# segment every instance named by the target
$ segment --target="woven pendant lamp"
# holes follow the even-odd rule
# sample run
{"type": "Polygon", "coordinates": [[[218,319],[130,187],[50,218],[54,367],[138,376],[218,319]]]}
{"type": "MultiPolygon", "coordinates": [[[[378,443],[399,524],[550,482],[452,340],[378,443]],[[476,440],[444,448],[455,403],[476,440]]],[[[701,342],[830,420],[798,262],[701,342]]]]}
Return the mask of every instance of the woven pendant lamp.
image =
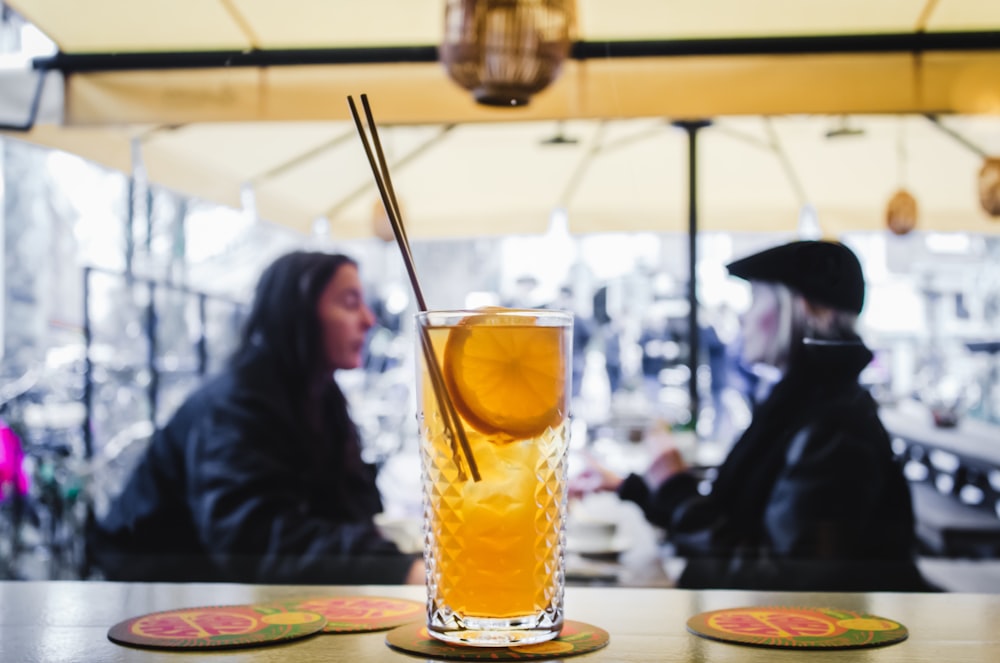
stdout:
{"type": "Polygon", "coordinates": [[[914,230],[918,220],[918,207],[916,199],[905,187],[907,164],[908,158],[904,133],[905,125],[900,122],[897,138],[897,158],[899,173],[900,188],[895,192],[887,203],[886,212],[886,225],[891,232],[897,235],[904,235],[914,230]]]}
{"type": "Polygon", "coordinates": [[[439,57],[450,77],[461,86],[471,92],[478,103],[491,106],[517,107],[528,104],[532,96],[547,87],[557,78],[570,51],[571,35],[575,25],[575,0],[448,0],[445,11],[444,39],[439,49],[439,57]]]}
{"type": "MultiPolygon", "coordinates": [[[[377,198],[374,202],[371,215],[371,227],[373,235],[384,242],[393,242],[395,237],[390,220],[381,199],[377,198]]],[[[397,200],[397,204],[399,207],[399,213],[402,217],[404,211],[402,203],[397,200]]]]}
{"type": "Polygon", "coordinates": [[[978,183],[980,202],[983,209],[993,217],[1000,217],[1000,158],[992,157],[985,159],[978,177],[978,183]]]}
{"type": "Polygon", "coordinates": [[[917,224],[917,202],[913,195],[904,189],[899,189],[889,200],[886,211],[886,222],[889,230],[898,235],[905,235],[914,229],[917,224]]]}

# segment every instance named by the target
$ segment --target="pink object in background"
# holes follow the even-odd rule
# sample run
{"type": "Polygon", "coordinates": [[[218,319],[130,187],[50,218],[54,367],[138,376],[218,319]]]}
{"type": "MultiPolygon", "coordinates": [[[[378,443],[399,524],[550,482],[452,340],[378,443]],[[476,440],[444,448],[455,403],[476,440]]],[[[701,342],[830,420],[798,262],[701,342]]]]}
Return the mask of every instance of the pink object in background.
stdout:
{"type": "Polygon", "coordinates": [[[24,455],[20,439],[16,434],[6,423],[0,420],[0,501],[12,495],[25,495],[28,491],[28,480],[23,468],[24,455]]]}

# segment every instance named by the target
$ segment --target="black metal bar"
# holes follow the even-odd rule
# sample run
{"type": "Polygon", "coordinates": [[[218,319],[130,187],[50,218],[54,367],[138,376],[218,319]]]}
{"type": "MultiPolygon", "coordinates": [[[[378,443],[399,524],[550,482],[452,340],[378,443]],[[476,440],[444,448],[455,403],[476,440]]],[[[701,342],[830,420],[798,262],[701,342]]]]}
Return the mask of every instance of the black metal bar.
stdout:
{"type": "MultiPolygon", "coordinates": [[[[582,41],[572,44],[570,58],[578,60],[639,57],[733,55],[773,55],[990,50],[1000,49],[1000,31],[978,31],[974,32],[916,32],[854,35],[831,35],[592,42],[582,41]]],[[[33,60],[34,68],[44,70],[57,70],[66,74],[105,71],[287,66],[304,65],[425,63],[438,61],[438,47],[434,45],[409,45],[348,48],[228,51],[82,53],[62,53],[33,60]]]]}
{"type": "Polygon", "coordinates": [[[700,409],[700,397],[698,379],[698,368],[700,360],[700,328],[698,318],[697,279],[697,246],[698,224],[697,195],[698,191],[697,172],[697,132],[711,124],[706,120],[675,121],[674,125],[685,130],[688,136],[688,200],[689,218],[688,231],[688,252],[689,256],[687,293],[689,306],[688,326],[689,346],[688,366],[690,373],[689,381],[690,421],[691,427],[696,431],[700,409]]]}
{"type": "Polygon", "coordinates": [[[198,295],[198,310],[200,329],[196,345],[196,349],[198,358],[198,375],[202,376],[206,375],[208,367],[207,332],[207,314],[206,310],[207,296],[203,293],[198,295]]]}
{"type": "Polygon", "coordinates": [[[438,60],[437,46],[422,46],[316,49],[230,51],[146,52],[102,53],[63,53],[35,59],[32,65],[37,69],[76,73],[112,71],[286,66],[309,65],[410,63],[434,62],[438,60]]]}
{"type": "Polygon", "coordinates": [[[572,49],[572,59],[593,59],[639,57],[734,55],[780,55],[947,51],[976,50],[1000,50],[1000,31],[982,31],[978,32],[918,32],[852,35],[821,35],[770,37],[692,39],[609,42],[577,42],[572,49]]]}
{"type": "Polygon", "coordinates": [[[150,373],[147,391],[150,408],[150,419],[156,427],[157,415],[159,376],[159,368],[157,364],[157,316],[155,303],[156,297],[156,283],[150,280],[147,284],[149,299],[146,312],[146,333],[148,346],[147,351],[147,366],[150,373]]]}
{"type": "Polygon", "coordinates": [[[83,270],[82,298],[83,312],[83,335],[85,348],[84,363],[84,380],[83,397],[85,408],[85,415],[83,423],[83,432],[84,455],[87,460],[91,459],[93,455],[93,364],[91,355],[92,337],[92,330],[90,322],[89,306],[90,298],[90,284],[92,269],[85,266],[83,270]]]}

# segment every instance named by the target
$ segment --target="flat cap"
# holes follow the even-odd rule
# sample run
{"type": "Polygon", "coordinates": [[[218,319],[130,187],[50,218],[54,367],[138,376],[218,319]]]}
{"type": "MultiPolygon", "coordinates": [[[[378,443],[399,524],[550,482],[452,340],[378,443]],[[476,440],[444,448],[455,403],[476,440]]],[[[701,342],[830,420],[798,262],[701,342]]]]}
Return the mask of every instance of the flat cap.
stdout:
{"type": "Polygon", "coordinates": [[[731,275],[749,280],[781,283],[800,293],[811,301],[858,314],[863,308],[865,289],[864,278],[859,260],[851,250],[839,242],[806,240],[793,242],[768,249],[730,263],[727,268],[731,275]]]}

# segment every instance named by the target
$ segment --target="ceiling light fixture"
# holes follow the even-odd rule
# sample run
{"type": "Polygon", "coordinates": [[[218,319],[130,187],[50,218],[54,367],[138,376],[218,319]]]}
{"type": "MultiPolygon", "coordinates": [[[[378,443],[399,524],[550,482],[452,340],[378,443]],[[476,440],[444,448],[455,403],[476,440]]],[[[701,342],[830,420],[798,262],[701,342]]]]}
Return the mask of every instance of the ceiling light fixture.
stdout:
{"type": "MultiPolygon", "coordinates": [[[[393,242],[395,238],[389,218],[381,198],[376,198],[373,205],[371,215],[371,224],[372,233],[379,239],[385,242],[393,242]]],[[[397,200],[400,216],[403,216],[403,205],[397,200]]]]}
{"type": "Polygon", "coordinates": [[[992,217],[1000,217],[1000,157],[986,157],[978,176],[979,197],[982,208],[992,217]]]}
{"type": "Polygon", "coordinates": [[[849,116],[845,115],[839,117],[838,121],[834,127],[825,132],[826,138],[831,139],[863,136],[865,133],[864,129],[856,126],[851,126],[849,116]]]}
{"type": "Polygon", "coordinates": [[[575,0],[448,0],[445,11],[445,26],[443,42],[439,48],[439,57],[450,77],[461,86],[471,92],[478,103],[491,106],[515,107],[527,105],[533,95],[548,87],[558,76],[570,51],[572,34],[575,28],[575,0]]]}
{"type": "Polygon", "coordinates": [[[890,231],[897,235],[905,235],[915,228],[918,216],[918,208],[916,198],[906,190],[901,188],[895,192],[888,202],[886,210],[886,224],[890,231]]]}
{"type": "Polygon", "coordinates": [[[905,188],[907,157],[905,147],[904,126],[901,122],[898,129],[897,142],[897,155],[899,188],[891,197],[886,208],[886,223],[889,230],[897,235],[904,235],[910,232],[916,227],[918,218],[918,206],[915,197],[905,188]]]}

